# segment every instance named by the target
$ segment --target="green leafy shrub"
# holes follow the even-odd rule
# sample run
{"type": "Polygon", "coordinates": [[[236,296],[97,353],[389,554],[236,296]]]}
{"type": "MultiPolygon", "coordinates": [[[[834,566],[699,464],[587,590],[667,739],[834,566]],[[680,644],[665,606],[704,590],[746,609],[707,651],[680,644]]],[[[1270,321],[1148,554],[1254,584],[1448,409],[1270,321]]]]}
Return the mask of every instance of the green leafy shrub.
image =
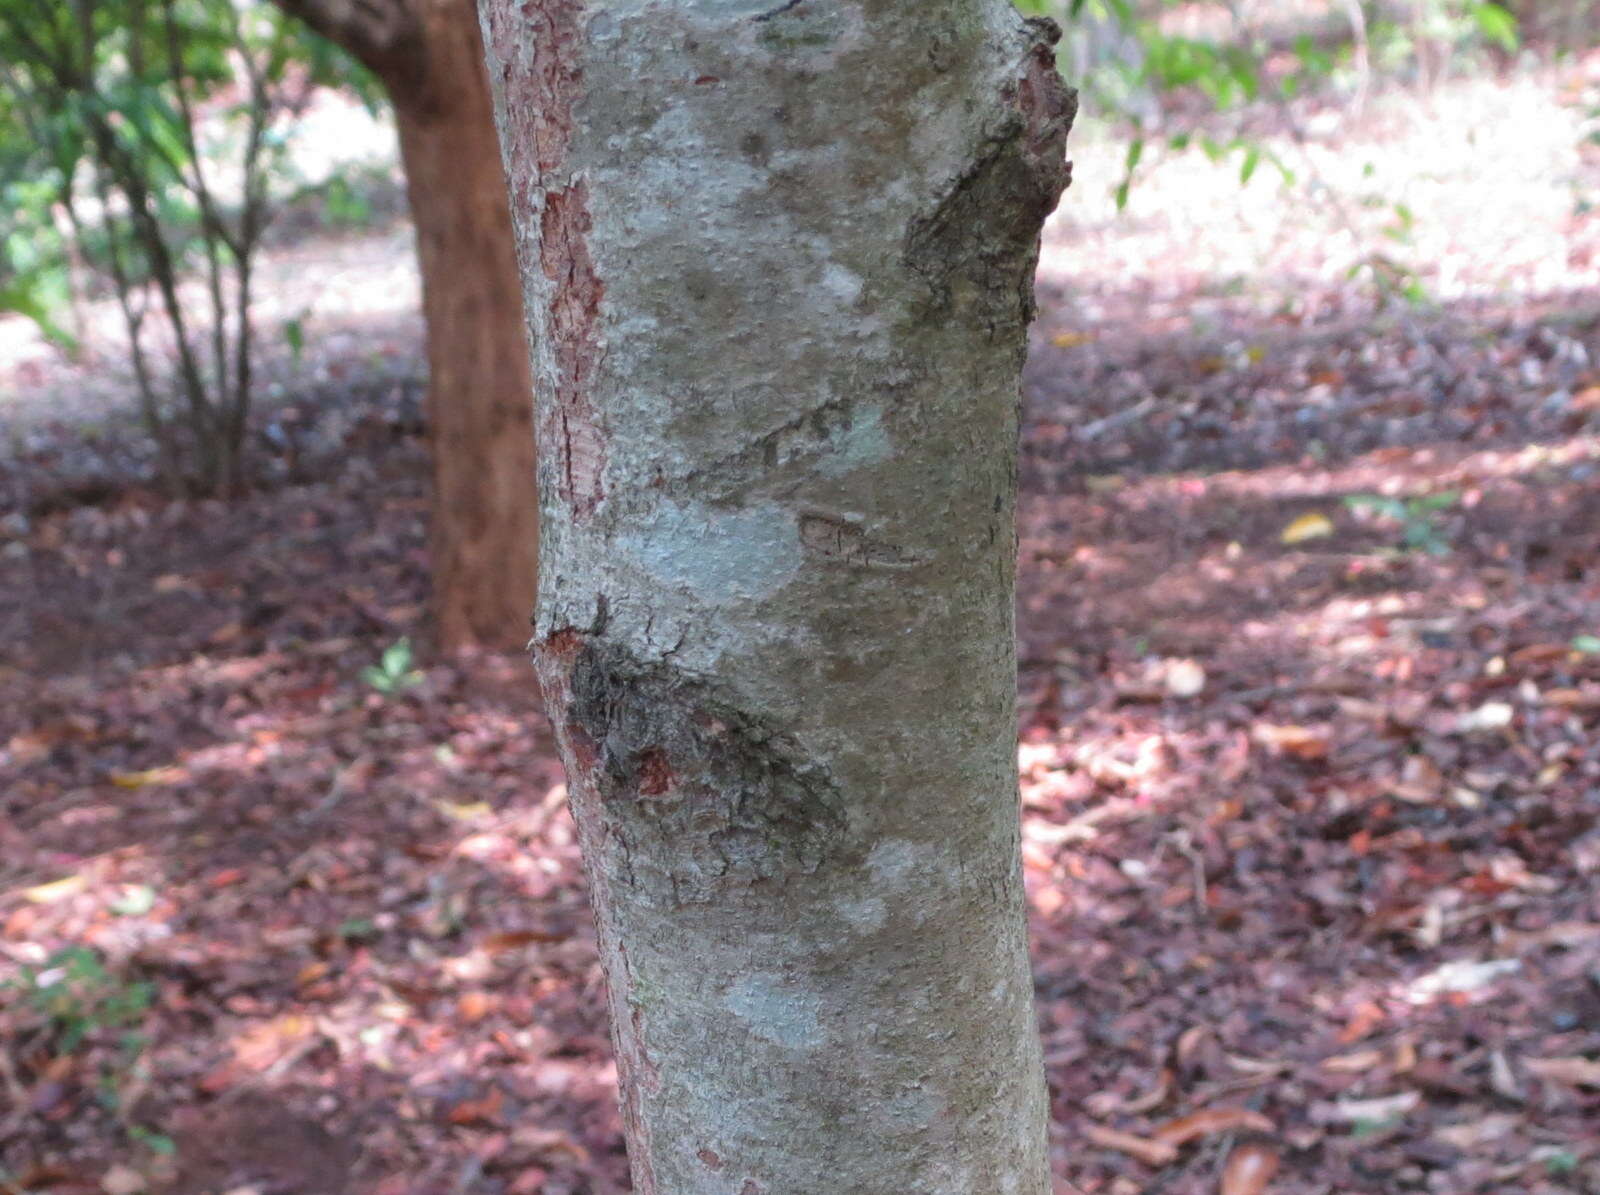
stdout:
{"type": "MultiPolygon", "coordinates": [[[[98,953],[84,946],[70,946],[55,953],[38,969],[24,967],[11,985],[20,990],[24,1002],[46,1021],[60,1050],[73,1051],[89,1036],[105,1030],[127,1030],[139,1024],[154,1003],[154,986],[146,982],[131,982],[108,969],[98,953]]],[[[137,1052],[138,1041],[127,1039],[123,1043],[137,1052]]]]}
{"type": "Polygon", "coordinates": [[[1451,544],[1441,523],[1441,513],[1457,505],[1460,496],[1454,492],[1440,493],[1405,499],[1374,494],[1352,495],[1345,499],[1346,506],[1352,510],[1371,514],[1398,527],[1399,535],[1398,551],[1409,553],[1419,552],[1438,556],[1449,555],[1451,544]]]}
{"type": "Polygon", "coordinates": [[[413,667],[413,652],[409,639],[403,637],[384,650],[377,665],[364,668],[362,678],[371,688],[386,696],[390,696],[421,683],[424,675],[413,667]]]}
{"type": "Polygon", "coordinates": [[[1238,158],[1240,183],[1248,183],[1262,163],[1273,166],[1286,186],[1299,181],[1294,168],[1246,133],[1218,134],[1219,117],[1255,101],[1283,102],[1340,84],[1359,97],[1369,89],[1374,73],[1430,81],[1457,62],[1471,61],[1481,49],[1513,50],[1518,44],[1518,17],[1504,5],[1476,0],[1399,0],[1389,3],[1348,3],[1316,16],[1275,9],[1271,22],[1250,20],[1235,0],[1016,0],[1022,12],[1057,17],[1065,26],[1060,55],[1063,72],[1082,91],[1087,110],[1128,132],[1130,146],[1115,195],[1119,208],[1125,205],[1147,145],[1159,143],[1174,151],[1199,148],[1215,161],[1238,158]],[[1216,31],[1205,35],[1173,32],[1170,15],[1181,7],[1189,26],[1216,31]]]}
{"type": "Polygon", "coordinates": [[[252,395],[254,337],[251,319],[255,261],[273,209],[272,179],[282,166],[289,133],[316,87],[358,77],[348,61],[269,5],[228,0],[73,0],[72,4],[0,0],[0,309],[26,314],[60,345],[73,344],[60,318],[76,274],[117,299],[145,425],[157,445],[159,470],[171,487],[219,494],[241,487],[246,424],[252,395]],[[199,287],[183,286],[190,273],[199,273],[199,287]]]}

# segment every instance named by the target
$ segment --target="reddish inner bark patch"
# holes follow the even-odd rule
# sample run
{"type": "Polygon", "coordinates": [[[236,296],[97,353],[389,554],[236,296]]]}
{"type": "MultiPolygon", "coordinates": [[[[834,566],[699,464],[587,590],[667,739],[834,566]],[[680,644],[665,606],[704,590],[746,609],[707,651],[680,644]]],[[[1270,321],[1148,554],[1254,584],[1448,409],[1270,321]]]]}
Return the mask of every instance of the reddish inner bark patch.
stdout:
{"type": "Polygon", "coordinates": [[[1046,18],[1036,18],[1029,22],[1035,38],[1025,59],[1016,94],[1016,101],[1025,122],[1025,153],[1043,179],[1059,173],[1059,181],[1055,187],[1057,194],[1070,184],[1072,166],[1065,158],[1067,139],[1077,113],[1077,95],[1063,81],[1056,67],[1055,45],[1060,37],[1060,28],[1046,18]]]}
{"type": "Polygon", "coordinates": [[[527,178],[519,180],[525,187],[536,184],[562,165],[572,138],[573,108],[579,96],[582,79],[579,51],[582,43],[583,0],[523,0],[513,11],[490,5],[491,45],[500,69],[505,98],[506,131],[513,151],[511,161],[536,167],[527,178]]]}
{"type": "Polygon", "coordinates": [[[521,240],[533,239],[525,222],[538,218],[539,269],[554,285],[545,335],[557,361],[550,402],[543,404],[539,429],[541,451],[555,454],[558,490],[576,519],[584,519],[600,502],[605,445],[587,392],[599,353],[598,316],[603,290],[586,243],[590,225],[587,193],[581,181],[562,186],[574,128],[573,110],[582,93],[585,0],[523,0],[511,10],[489,5],[491,49],[498,66],[514,219],[520,223],[521,240]]]}
{"type": "Polygon", "coordinates": [[[595,270],[586,239],[591,226],[586,186],[581,181],[547,195],[541,219],[540,247],[543,273],[554,285],[547,333],[557,366],[554,399],[543,408],[540,431],[542,445],[559,455],[558,487],[576,518],[591,514],[602,498],[605,443],[589,396],[593,373],[600,356],[598,322],[604,287],[595,270]]]}
{"type": "MultiPolygon", "coordinates": [[[[587,638],[579,629],[566,627],[552,633],[535,645],[534,665],[547,708],[554,710],[567,709],[572,699],[571,674],[587,638]]],[[[595,768],[598,762],[598,750],[582,727],[568,719],[554,718],[552,722],[559,744],[568,762],[569,783],[575,797],[584,785],[593,792],[595,768]]],[[[580,800],[572,802],[575,818],[579,817],[580,800]]]]}
{"type": "Polygon", "coordinates": [[[671,790],[675,777],[666,753],[659,748],[651,748],[639,757],[638,790],[641,796],[652,797],[664,795],[671,790]]]}
{"type": "Polygon", "coordinates": [[[708,1167],[714,1170],[721,1170],[723,1162],[719,1155],[709,1148],[701,1148],[697,1154],[698,1158],[708,1167]]]}

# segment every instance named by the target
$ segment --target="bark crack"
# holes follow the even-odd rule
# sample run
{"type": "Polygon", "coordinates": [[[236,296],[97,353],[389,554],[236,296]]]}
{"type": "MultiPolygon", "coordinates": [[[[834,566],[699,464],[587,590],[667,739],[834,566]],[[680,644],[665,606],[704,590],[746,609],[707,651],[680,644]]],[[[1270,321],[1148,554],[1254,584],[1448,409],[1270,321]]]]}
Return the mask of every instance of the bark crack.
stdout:
{"type": "Polygon", "coordinates": [[[925,563],[930,557],[874,537],[852,522],[838,516],[809,512],[800,517],[799,529],[802,546],[812,554],[844,563],[867,568],[907,569],[925,563]]]}
{"type": "Polygon", "coordinates": [[[591,400],[593,376],[602,354],[599,331],[600,308],[605,289],[595,270],[586,239],[591,227],[586,188],[581,181],[547,194],[542,214],[540,248],[543,272],[555,289],[548,308],[547,338],[556,362],[553,394],[544,411],[540,431],[558,446],[559,492],[576,518],[583,519],[594,511],[604,495],[605,438],[591,400]]]}
{"type": "Polygon", "coordinates": [[[789,0],[775,8],[759,14],[750,19],[755,22],[762,22],[770,20],[799,6],[806,0],[789,0]]]}
{"type": "Polygon", "coordinates": [[[710,503],[725,502],[762,485],[773,473],[791,466],[808,465],[840,449],[842,440],[857,426],[857,398],[833,398],[810,407],[743,442],[739,446],[689,470],[671,476],[658,472],[649,487],[656,493],[677,496],[692,492],[697,499],[710,503]]]}
{"type": "Polygon", "coordinates": [[[584,0],[519,0],[514,4],[489,7],[491,56],[498,65],[500,95],[497,109],[507,161],[525,164],[511,173],[510,194],[514,217],[537,227],[538,268],[553,289],[544,302],[545,326],[539,330],[554,359],[554,377],[543,379],[551,393],[540,405],[538,435],[557,447],[554,489],[580,523],[592,514],[602,499],[606,441],[590,396],[596,367],[601,357],[600,309],[605,290],[587,244],[591,223],[587,187],[581,179],[563,179],[573,138],[574,109],[584,90],[582,63],[584,0]]]}

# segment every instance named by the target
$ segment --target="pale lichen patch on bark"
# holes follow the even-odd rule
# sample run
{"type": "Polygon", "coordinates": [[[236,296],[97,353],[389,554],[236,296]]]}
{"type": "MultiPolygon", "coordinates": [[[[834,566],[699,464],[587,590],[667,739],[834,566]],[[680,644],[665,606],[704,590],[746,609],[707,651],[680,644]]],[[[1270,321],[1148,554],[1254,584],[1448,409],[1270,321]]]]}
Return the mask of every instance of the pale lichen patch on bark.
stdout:
{"type": "Polygon", "coordinates": [[[748,19],[758,27],[758,44],[772,54],[804,59],[809,67],[825,67],[835,54],[854,45],[860,36],[860,15],[851,7],[828,3],[824,0],[794,0],[778,3],[748,19]]]}
{"type": "MultiPolygon", "coordinates": [[[[686,510],[678,495],[692,495],[703,507],[745,505],[757,510],[771,505],[760,497],[786,494],[810,468],[832,478],[887,461],[893,448],[883,403],[870,403],[848,394],[827,398],[761,430],[748,433],[734,446],[695,468],[678,474],[660,470],[650,483],[647,500],[657,496],[686,510]]],[[[779,407],[777,397],[770,401],[751,399],[752,408],[779,407]]],[[[667,512],[669,535],[675,535],[677,514],[667,512]]],[[[641,495],[635,494],[619,498],[637,504],[641,495]]],[[[700,546],[716,552],[715,543],[700,546]]]]}
{"type": "Polygon", "coordinates": [[[666,497],[657,504],[649,524],[623,532],[636,560],[657,580],[698,592],[717,592],[732,597],[758,598],[777,591],[792,577],[797,566],[799,539],[792,513],[773,501],[740,506],[716,506],[703,502],[679,502],[666,497]]]}
{"type": "Polygon", "coordinates": [[[754,973],[738,976],[724,997],[722,1004],[756,1036],[790,1050],[806,1050],[822,1044],[825,1036],[819,1020],[823,1002],[814,994],[795,987],[782,976],[754,973]]]}
{"type": "Polygon", "coordinates": [[[840,897],[835,900],[834,906],[841,918],[857,932],[870,933],[883,927],[888,918],[888,907],[884,899],[874,896],[856,898],[840,897]]]}

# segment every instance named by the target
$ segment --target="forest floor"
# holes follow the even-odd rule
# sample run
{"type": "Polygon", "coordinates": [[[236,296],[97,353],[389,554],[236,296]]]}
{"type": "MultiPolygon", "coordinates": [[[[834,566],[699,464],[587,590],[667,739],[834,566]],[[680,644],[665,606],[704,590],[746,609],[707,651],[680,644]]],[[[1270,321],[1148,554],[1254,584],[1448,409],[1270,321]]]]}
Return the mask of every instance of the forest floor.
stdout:
{"type": "MultiPolygon", "coordinates": [[[[1085,136],[1075,189],[1048,236],[1024,424],[1020,586],[1024,846],[1059,1195],[1241,1195],[1270,1170],[1273,1195],[1600,1191],[1600,214],[1600,159],[1579,147],[1600,89],[1600,61],[1371,99],[1359,120],[1309,112],[1299,139],[1263,114],[1263,132],[1304,175],[1293,192],[1187,157],[1149,163],[1121,217],[1108,201],[1122,150],[1085,136]],[[1421,284],[1416,303],[1382,295],[1378,277],[1421,284]]],[[[403,230],[283,242],[275,252],[281,314],[314,302],[307,359],[275,362],[267,413],[303,451],[240,503],[170,502],[147,489],[103,365],[68,366],[12,334],[0,386],[7,421],[0,582],[0,1192],[183,1195],[559,1195],[627,1189],[592,931],[558,768],[524,660],[437,657],[426,643],[425,464],[412,278],[403,230]],[[363,673],[405,636],[417,645],[385,692],[363,673]]]]}

